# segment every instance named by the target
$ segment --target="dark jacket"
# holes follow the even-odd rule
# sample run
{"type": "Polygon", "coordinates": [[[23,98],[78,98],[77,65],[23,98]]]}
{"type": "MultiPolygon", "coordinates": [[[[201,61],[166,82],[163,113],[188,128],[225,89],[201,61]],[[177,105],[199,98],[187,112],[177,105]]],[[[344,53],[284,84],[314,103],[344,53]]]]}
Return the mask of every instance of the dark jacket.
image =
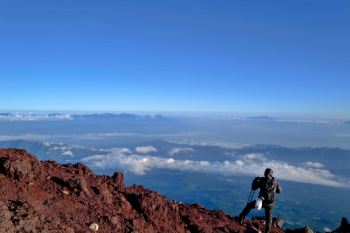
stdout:
{"type": "MultiPolygon", "coordinates": [[[[264,177],[261,177],[259,181],[254,180],[252,184],[252,189],[255,190],[256,190],[264,186],[265,186],[265,185],[269,180],[264,177]]],[[[280,186],[278,181],[274,179],[273,183],[275,188],[275,193],[282,193],[282,189],[281,186],[280,186]]]]}
{"type": "MultiPolygon", "coordinates": [[[[253,179],[252,188],[254,190],[256,190],[260,188],[265,187],[267,182],[271,182],[272,177],[273,178],[272,176],[270,180],[269,178],[271,177],[265,178],[266,177],[261,177],[259,180],[255,179],[254,181],[253,179]]],[[[282,193],[282,189],[278,181],[274,179],[273,182],[274,188],[275,186],[274,191],[276,193],[282,193]]]]}

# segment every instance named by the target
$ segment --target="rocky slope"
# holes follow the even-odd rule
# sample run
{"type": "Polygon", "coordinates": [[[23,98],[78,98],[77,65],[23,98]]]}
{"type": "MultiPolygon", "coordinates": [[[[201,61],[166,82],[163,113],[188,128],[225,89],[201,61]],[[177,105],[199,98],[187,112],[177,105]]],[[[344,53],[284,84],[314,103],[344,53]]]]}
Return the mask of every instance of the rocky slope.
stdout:
{"type": "MultiPolygon", "coordinates": [[[[141,233],[172,232],[186,233],[195,232],[264,232],[265,224],[263,219],[246,220],[244,225],[238,224],[232,217],[219,210],[211,210],[196,204],[184,204],[170,200],[156,192],[147,189],[140,185],[136,186],[126,187],[124,183],[124,175],[116,172],[112,177],[95,175],[89,168],[80,163],[63,165],[53,161],[45,161],[41,162],[24,150],[14,149],[0,149],[0,232],[67,232],[71,233],[94,232],[92,228],[97,226],[92,223],[98,224],[98,232],[137,232],[141,233]]],[[[285,232],[273,225],[272,233],[285,232]]]]}

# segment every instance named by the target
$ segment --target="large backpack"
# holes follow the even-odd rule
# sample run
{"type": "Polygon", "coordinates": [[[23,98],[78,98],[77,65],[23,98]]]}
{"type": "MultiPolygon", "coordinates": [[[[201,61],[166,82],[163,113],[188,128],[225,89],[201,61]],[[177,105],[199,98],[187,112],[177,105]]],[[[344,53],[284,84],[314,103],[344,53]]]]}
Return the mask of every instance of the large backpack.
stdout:
{"type": "Polygon", "coordinates": [[[275,198],[275,187],[273,183],[274,183],[274,179],[273,177],[269,183],[268,181],[260,187],[259,197],[262,197],[264,201],[265,204],[272,204],[274,202],[275,198]]]}

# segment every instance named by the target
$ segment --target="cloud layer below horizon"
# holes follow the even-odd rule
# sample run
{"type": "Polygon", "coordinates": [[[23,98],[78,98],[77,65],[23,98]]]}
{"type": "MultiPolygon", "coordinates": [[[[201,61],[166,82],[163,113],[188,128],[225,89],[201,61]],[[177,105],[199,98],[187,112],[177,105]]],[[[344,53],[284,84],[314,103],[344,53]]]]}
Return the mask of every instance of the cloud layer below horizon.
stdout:
{"type": "MultiPolygon", "coordinates": [[[[273,168],[275,176],[279,179],[313,184],[337,187],[350,187],[350,179],[334,175],[327,170],[323,169],[324,165],[319,163],[307,162],[298,166],[293,166],[281,161],[267,161],[263,154],[259,153],[249,154],[234,157],[229,161],[217,161],[213,162],[205,161],[181,160],[176,160],[170,157],[176,153],[187,153],[189,148],[175,148],[168,152],[168,157],[157,157],[144,154],[143,155],[131,153],[131,150],[127,148],[116,148],[106,155],[95,155],[87,157],[81,160],[84,163],[93,168],[102,170],[107,169],[112,169],[124,172],[131,172],[142,176],[152,169],[166,169],[177,170],[185,172],[201,172],[210,174],[214,174],[230,176],[262,176],[266,167],[273,168]]],[[[150,152],[157,150],[153,146],[150,152]]],[[[145,152],[147,150],[141,150],[139,153],[145,152]]],[[[147,149],[152,147],[143,147],[147,149]]]]}

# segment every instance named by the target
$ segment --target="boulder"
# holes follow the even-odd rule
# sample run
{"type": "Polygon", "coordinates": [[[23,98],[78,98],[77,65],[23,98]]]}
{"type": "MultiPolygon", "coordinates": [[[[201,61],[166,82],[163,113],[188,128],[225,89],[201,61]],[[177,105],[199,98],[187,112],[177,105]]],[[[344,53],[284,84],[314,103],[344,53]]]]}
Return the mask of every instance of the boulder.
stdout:
{"type": "Polygon", "coordinates": [[[123,192],[125,190],[124,175],[122,173],[116,172],[115,172],[112,177],[113,182],[112,186],[118,191],[123,192]]]}
{"type": "Polygon", "coordinates": [[[13,179],[18,180],[30,180],[38,178],[42,178],[42,171],[40,163],[35,156],[30,155],[27,151],[18,149],[10,149],[6,151],[9,153],[4,153],[4,149],[0,155],[0,173],[2,173],[6,176],[13,179]]]}
{"type": "Polygon", "coordinates": [[[4,202],[0,201],[0,217],[1,229],[2,227],[1,232],[7,233],[11,233],[14,232],[14,226],[12,223],[11,219],[12,215],[7,206],[4,202]]]}
{"type": "Polygon", "coordinates": [[[75,176],[67,181],[67,186],[72,190],[76,189],[84,193],[86,197],[90,197],[91,196],[90,192],[87,187],[87,183],[84,177],[82,176],[75,176]]]}
{"type": "Polygon", "coordinates": [[[284,223],[284,220],[280,219],[276,217],[273,218],[273,223],[276,227],[281,228],[284,223]]]}
{"type": "Polygon", "coordinates": [[[305,227],[298,229],[293,230],[289,229],[288,229],[284,232],[289,233],[314,233],[312,229],[308,226],[305,226],[305,227]]]}
{"type": "Polygon", "coordinates": [[[88,167],[80,163],[76,163],[78,164],[74,164],[74,167],[78,169],[78,174],[84,176],[84,177],[88,177],[92,175],[93,175],[93,174],[92,170],[88,167]]]}

